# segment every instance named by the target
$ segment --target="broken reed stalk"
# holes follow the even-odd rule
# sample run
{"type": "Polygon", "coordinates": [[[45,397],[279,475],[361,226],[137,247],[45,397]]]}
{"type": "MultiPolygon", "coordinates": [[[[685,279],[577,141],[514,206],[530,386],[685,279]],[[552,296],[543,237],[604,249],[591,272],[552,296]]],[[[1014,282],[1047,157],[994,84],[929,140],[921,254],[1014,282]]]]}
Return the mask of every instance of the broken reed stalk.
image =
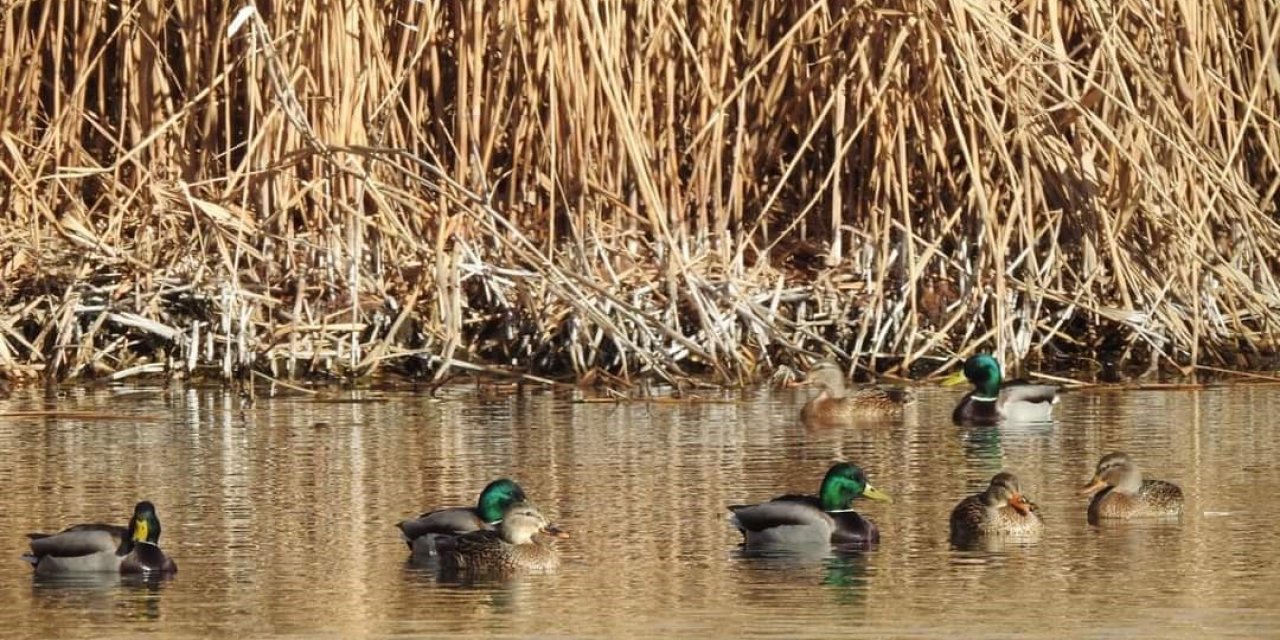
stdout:
{"type": "Polygon", "coordinates": [[[222,377],[362,376],[389,370],[442,379],[454,371],[513,369],[530,379],[583,377],[625,384],[646,377],[682,384],[697,376],[737,385],[830,353],[875,371],[927,372],[959,354],[988,349],[1007,361],[1126,359],[1236,368],[1256,366],[1277,347],[1280,245],[1280,76],[1276,76],[1280,10],[1265,0],[1125,5],[1038,0],[1006,6],[901,0],[874,4],[761,2],[585,3],[544,0],[271,5],[271,14],[189,0],[12,4],[0,11],[3,58],[28,62],[0,66],[0,371],[12,377],[126,377],[163,371],[222,377]]]}

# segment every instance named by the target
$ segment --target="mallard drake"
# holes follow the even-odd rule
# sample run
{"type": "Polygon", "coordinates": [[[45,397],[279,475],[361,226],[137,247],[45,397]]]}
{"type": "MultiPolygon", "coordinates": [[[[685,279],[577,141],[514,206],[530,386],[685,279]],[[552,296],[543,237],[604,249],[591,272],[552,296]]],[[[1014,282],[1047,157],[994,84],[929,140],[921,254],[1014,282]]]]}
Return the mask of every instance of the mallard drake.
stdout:
{"type": "Polygon", "coordinates": [[[1081,492],[1085,495],[1093,495],[1087,511],[1089,524],[1097,524],[1100,519],[1122,519],[1152,517],[1176,517],[1181,514],[1183,505],[1183,492],[1176,484],[1159,480],[1144,480],[1137,466],[1125,452],[1114,452],[1105,456],[1098,462],[1093,479],[1081,492]]]}
{"type": "Polygon", "coordinates": [[[978,354],[967,359],[961,370],[943,381],[945,385],[956,385],[969,381],[975,389],[964,396],[953,411],[953,422],[960,424],[993,425],[1003,421],[1020,422],[1044,422],[1052,420],[1053,407],[1057,402],[1058,387],[1053,385],[1033,384],[1023,381],[1010,381],[1002,384],[1001,365],[989,354],[978,354]]]}
{"type": "Polygon", "coordinates": [[[875,500],[891,502],[890,497],[870,484],[864,472],[856,465],[842,462],[832,466],[823,479],[817,495],[784,495],[767,502],[757,504],[729,506],[731,522],[742,532],[746,545],[783,545],[832,544],[842,546],[868,546],[879,542],[879,532],[875,525],[850,509],[853,500],[860,496],[875,500]]]}
{"type": "Polygon", "coordinates": [[[830,360],[817,363],[809,372],[800,385],[817,387],[820,391],[803,406],[801,413],[802,420],[807,423],[844,423],[864,419],[895,418],[901,416],[905,407],[915,401],[915,395],[906,390],[875,387],[865,387],[850,391],[846,388],[844,372],[838,364],[830,360]]]}
{"type": "Polygon", "coordinates": [[[565,533],[550,526],[547,520],[533,504],[523,501],[512,504],[503,514],[501,521],[495,529],[475,531],[456,537],[443,537],[438,542],[442,571],[465,573],[507,573],[525,571],[549,571],[558,568],[560,561],[559,553],[554,544],[554,538],[568,537],[565,533]]]}
{"type": "Polygon", "coordinates": [[[506,509],[518,502],[526,500],[525,493],[517,483],[507,478],[500,478],[489,483],[480,494],[475,507],[452,507],[436,509],[423,514],[416,518],[396,523],[414,556],[430,556],[436,553],[437,539],[441,536],[457,536],[476,531],[491,530],[501,520],[506,509]]]}
{"type": "Polygon", "coordinates": [[[173,560],[165,555],[158,545],[161,527],[154,505],[147,500],[136,504],[133,514],[126,527],[103,524],[82,524],[74,525],[56,534],[29,533],[31,552],[22,558],[33,565],[36,575],[45,576],[95,572],[109,572],[125,574],[160,574],[176,572],[177,568],[173,560]]]}
{"type": "Polygon", "coordinates": [[[992,477],[988,486],[983,492],[966,497],[955,506],[950,517],[950,526],[952,541],[960,541],[989,536],[1033,537],[1041,534],[1043,523],[1033,504],[1023,495],[1017,476],[1008,472],[1001,472],[992,477]]]}

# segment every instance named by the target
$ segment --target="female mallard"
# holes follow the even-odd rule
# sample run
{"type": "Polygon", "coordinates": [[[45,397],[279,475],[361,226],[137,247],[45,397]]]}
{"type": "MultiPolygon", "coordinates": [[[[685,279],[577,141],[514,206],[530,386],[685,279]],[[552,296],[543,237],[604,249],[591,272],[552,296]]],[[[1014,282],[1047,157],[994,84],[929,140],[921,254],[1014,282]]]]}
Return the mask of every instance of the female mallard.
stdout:
{"type": "Polygon", "coordinates": [[[474,531],[461,536],[441,538],[438,543],[442,569],[447,572],[476,573],[507,573],[523,571],[549,571],[558,568],[560,562],[559,553],[553,542],[553,538],[568,537],[561,531],[551,527],[538,509],[528,502],[521,501],[513,504],[505,511],[496,529],[474,531]]]}
{"type": "Polygon", "coordinates": [[[962,541],[988,536],[1035,537],[1041,533],[1043,524],[1032,503],[1022,494],[1017,476],[1008,472],[1002,472],[993,476],[986,490],[965,498],[956,505],[949,518],[952,541],[962,541]]]}
{"type": "Polygon", "coordinates": [[[845,423],[865,419],[897,418],[902,415],[904,407],[915,402],[915,396],[910,391],[875,387],[866,387],[851,391],[846,388],[844,372],[837,363],[828,360],[817,363],[800,384],[819,388],[820,392],[805,404],[801,413],[802,420],[807,423],[845,423]]]}
{"type": "Polygon", "coordinates": [[[1093,496],[1088,508],[1088,520],[1090,524],[1098,524],[1099,519],[1123,519],[1149,517],[1176,517],[1181,514],[1183,505],[1183,492],[1177,485],[1159,480],[1144,480],[1137,466],[1126,453],[1116,452],[1105,456],[1098,462],[1092,482],[1082,490],[1083,494],[1093,496]]]}
{"type": "Polygon", "coordinates": [[[850,509],[853,500],[859,496],[891,503],[890,497],[870,485],[864,472],[852,463],[837,463],[830,468],[820,486],[817,496],[803,495],[784,495],[760,504],[730,506],[731,521],[742,532],[746,545],[787,545],[824,544],[869,546],[878,542],[879,532],[875,525],[850,509]]]}
{"type": "Polygon", "coordinates": [[[507,478],[500,478],[489,483],[482,491],[475,507],[458,507],[442,508],[425,513],[414,519],[402,521],[396,524],[414,556],[430,556],[436,552],[437,539],[441,536],[456,536],[476,531],[491,530],[502,519],[504,511],[513,504],[527,499],[519,484],[507,478]]]}
{"type": "Polygon", "coordinates": [[[45,576],[92,572],[109,572],[127,574],[157,574],[177,572],[176,563],[164,554],[157,544],[162,530],[153,504],[144,500],[136,505],[127,527],[103,524],[82,524],[74,525],[56,534],[29,533],[31,552],[22,557],[33,565],[36,575],[45,576]]]}
{"type": "Polygon", "coordinates": [[[1003,421],[1020,422],[1046,422],[1052,419],[1053,405],[1057,403],[1058,388],[1053,385],[1032,384],[1024,381],[1012,381],[1002,384],[1001,368],[995,358],[988,354],[978,354],[967,359],[961,371],[944,380],[944,385],[956,385],[968,381],[975,389],[964,396],[953,412],[953,422],[960,424],[993,425],[1003,421]]]}

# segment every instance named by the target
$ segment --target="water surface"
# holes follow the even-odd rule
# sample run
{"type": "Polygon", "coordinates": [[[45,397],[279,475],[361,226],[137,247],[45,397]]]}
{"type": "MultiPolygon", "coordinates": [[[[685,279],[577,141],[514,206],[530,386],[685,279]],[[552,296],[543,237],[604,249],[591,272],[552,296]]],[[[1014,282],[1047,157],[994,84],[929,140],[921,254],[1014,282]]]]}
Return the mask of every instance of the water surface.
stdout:
{"type": "Polygon", "coordinates": [[[56,398],[24,389],[0,404],[0,536],[11,559],[0,576],[0,623],[6,637],[400,637],[445,635],[600,637],[644,636],[1145,637],[1273,637],[1280,633],[1280,473],[1276,465],[1280,388],[1235,385],[1195,391],[1091,391],[1066,394],[1056,424],[1010,428],[956,428],[948,420],[957,392],[924,387],[918,406],[900,423],[810,430],[795,420],[805,396],[797,391],[732,392],[685,404],[591,404],[539,389],[504,394],[468,385],[445,389],[435,397],[407,392],[365,392],[261,398],[250,408],[223,391],[132,386],[67,392],[56,398]],[[393,523],[437,505],[472,503],[480,487],[499,474],[510,474],[573,538],[562,543],[566,564],[558,573],[489,584],[441,584],[432,571],[411,566],[393,523]],[[885,536],[878,549],[862,554],[764,557],[741,552],[724,506],[798,490],[812,492],[834,459],[855,460],[895,503],[859,503],[885,536]],[[151,584],[106,580],[36,581],[21,560],[26,532],[54,530],[77,521],[125,522],[135,500],[155,501],[164,526],[163,546],[181,567],[175,579],[151,584]],[[1086,499],[1077,494],[1101,454],[1127,449],[1150,476],[1178,482],[1187,493],[1187,511],[1180,523],[1097,529],[1085,524],[1086,499]],[[1046,518],[1046,533],[1038,543],[962,551],[948,545],[947,517],[953,504],[1002,469],[1015,470],[1046,518]],[[36,409],[94,413],[21,416],[36,409]]]}

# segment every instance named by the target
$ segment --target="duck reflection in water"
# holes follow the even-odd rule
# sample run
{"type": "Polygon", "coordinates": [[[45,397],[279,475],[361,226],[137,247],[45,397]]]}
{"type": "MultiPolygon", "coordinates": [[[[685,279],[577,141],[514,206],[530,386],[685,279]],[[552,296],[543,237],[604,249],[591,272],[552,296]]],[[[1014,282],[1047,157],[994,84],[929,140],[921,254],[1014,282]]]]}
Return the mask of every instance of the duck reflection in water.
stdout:
{"type": "Polygon", "coordinates": [[[76,574],[66,574],[35,577],[32,582],[32,599],[50,610],[97,611],[114,616],[122,614],[130,620],[158,620],[161,616],[161,591],[167,587],[172,576],[167,574],[118,574],[103,572],[93,573],[83,572],[76,574]]]}
{"type": "Polygon", "coordinates": [[[826,545],[807,545],[798,547],[756,546],[741,546],[733,554],[739,561],[739,569],[744,575],[736,581],[748,587],[748,596],[758,595],[760,600],[773,602],[776,597],[776,586],[779,582],[794,583],[818,583],[832,590],[841,603],[864,601],[869,583],[869,552],[836,548],[826,545]],[[750,585],[759,585],[759,594],[750,589],[750,585]]]}
{"type": "Polygon", "coordinates": [[[1002,437],[1000,428],[992,426],[974,426],[959,428],[965,459],[971,469],[987,469],[993,472],[998,471],[1003,465],[1004,458],[1002,437]]]}

